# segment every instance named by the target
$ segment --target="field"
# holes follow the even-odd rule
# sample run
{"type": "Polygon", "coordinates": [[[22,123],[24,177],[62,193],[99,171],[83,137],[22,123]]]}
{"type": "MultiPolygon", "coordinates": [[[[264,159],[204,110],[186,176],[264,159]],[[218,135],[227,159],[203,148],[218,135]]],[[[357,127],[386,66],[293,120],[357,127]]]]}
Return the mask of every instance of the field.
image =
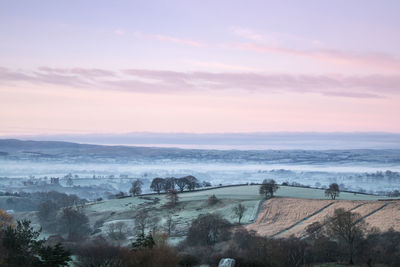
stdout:
{"type": "Polygon", "coordinates": [[[229,188],[224,188],[192,192],[186,192],[179,194],[179,203],[174,209],[166,206],[167,200],[165,194],[136,197],[131,197],[120,199],[109,200],[96,203],[92,203],[85,206],[84,210],[90,219],[90,225],[97,225],[103,234],[107,232],[107,223],[124,222],[130,231],[128,231],[130,240],[135,238],[134,227],[134,218],[137,213],[141,211],[148,211],[152,226],[162,230],[166,228],[167,216],[171,216],[176,228],[172,233],[172,242],[181,240],[186,234],[188,228],[192,220],[201,214],[208,213],[218,213],[231,222],[236,222],[237,220],[232,211],[232,208],[239,203],[245,206],[246,210],[242,219],[242,223],[248,224],[254,221],[256,217],[258,208],[262,198],[257,192],[257,186],[240,186],[235,189],[229,188]],[[219,199],[218,203],[214,205],[208,205],[208,198],[214,194],[219,199]]]}
{"type": "MultiPolygon", "coordinates": [[[[167,228],[167,217],[171,217],[175,225],[169,241],[174,244],[185,238],[189,225],[198,215],[208,213],[219,213],[226,219],[233,223],[237,223],[237,218],[232,210],[239,202],[247,208],[241,222],[247,229],[256,231],[260,235],[278,238],[288,237],[292,235],[300,237],[305,235],[305,228],[313,222],[323,222],[326,216],[332,215],[336,208],[342,208],[360,213],[371,226],[377,227],[384,231],[391,227],[400,232],[400,201],[395,200],[380,196],[348,193],[342,192],[337,200],[333,201],[325,197],[324,190],[306,188],[282,186],[276,193],[276,197],[265,201],[258,191],[259,185],[242,185],[190,192],[179,193],[179,201],[176,207],[172,208],[167,206],[166,194],[157,194],[106,200],[97,202],[87,203],[83,208],[84,213],[89,217],[91,227],[95,230],[97,234],[108,235],[108,224],[119,222],[124,222],[128,239],[126,243],[136,238],[135,225],[135,216],[142,211],[148,212],[149,221],[146,231],[155,228],[165,232],[167,228]],[[214,205],[208,205],[208,199],[211,195],[215,195],[219,201],[214,205]]],[[[28,217],[37,225],[34,212],[29,213],[15,214],[16,218],[28,217]]],[[[44,237],[50,233],[43,233],[44,237]]]]}
{"type": "MultiPolygon", "coordinates": [[[[245,204],[246,210],[241,222],[249,229],[257,231],[261,235],[281,237],[286,237],[292,234],[298,236],[303,235],[306,226],[315,221],[323,221],[325,216],[331,214],[335,208],[342,207],[346,209],[356,208],[363,216],[387,203],[383,201],[373,201],[383,197],[368,195],[348,193],[341,193],[339,200],[333,201],[326,198],[323,190],[281,186],[276,193],[276,198],[265,201],[258,193],[259,185],[245,185],[219,188],[209,190],[179,193],[179,204],[174,209],[166,206],[167,200],[165,194],[136,197],[130,197],[90,203],[84,207],[84,211],[90,219],[90,224],[102,234],[107,234],[107,224],[118,222],[124,222],[128,230],[129,239],[135,238],[134,228],[135,224],[134,216],[141,211],[147,211],[151,222],[149,226],[165,230],[168,216],[172,217],[176,227],[172,233],[171,242],[176,242],[184,238],[190,224],[199,214],[210,213],[218,213],[231,222],[238,222],[232,210],[233,207],[239,203],[245,204]],[[208,205],[208,198],[214,194],[220,201],[214,205],[208,205]],[[299,224],[291,228],[295,223],[299,224]]],[[[374,225],[379,225],[384,230],[392,226],[396,227],[396,220],[400,220],[400,212],[395,208],[398,203],[392,200],[389,205],[378,212],[394,218],[381,223],[377,219],[379,214],[374,214],[367,218],[374,225]]]]}

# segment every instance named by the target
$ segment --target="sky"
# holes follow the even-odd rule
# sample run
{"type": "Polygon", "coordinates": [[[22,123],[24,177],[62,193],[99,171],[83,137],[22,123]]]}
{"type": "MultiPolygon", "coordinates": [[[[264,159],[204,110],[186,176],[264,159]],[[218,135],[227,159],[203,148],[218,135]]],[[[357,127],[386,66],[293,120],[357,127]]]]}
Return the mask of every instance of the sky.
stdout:
{"type": "Polygon", "coordinates": [[[400,1],[341,0],[331,1],[249,1],[201,0],[169,1],[35,0],[0,0],[0,136],[27,135],[149,132],[171,133],[284,132],[385,132],[400,133],[400,1]]]}

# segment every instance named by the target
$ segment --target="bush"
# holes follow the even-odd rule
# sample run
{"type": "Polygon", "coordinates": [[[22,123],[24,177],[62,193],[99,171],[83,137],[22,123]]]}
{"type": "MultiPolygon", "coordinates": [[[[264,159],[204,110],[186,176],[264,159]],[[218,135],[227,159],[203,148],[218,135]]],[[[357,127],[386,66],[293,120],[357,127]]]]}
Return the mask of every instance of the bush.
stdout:
{"type": "Polygon", "coordinates": [[[190,245],[213,245],[217,242],[222,241],[229,239],[230,235],[229,229],[231,224],[219,214],[201,214],[193,221],[188,231],[186,242],[190,245]]]}
{"type": "Polygon", "coordinates": [[[214,194],[212,195],[208,198],[208,205],[211,206],[216,204],[220,201],[219,200],[214,194]]]}
{"type": "Polygon", "coordinates": [[[107,224],[107,233],[109,238],[115,240],[123,240],[127,237],[125,235],[126,227],[125,223],[121,222],[116,222],[118,223],[111,223],[107,224]]]}
{"type": "Polygon", "coordinates": [[[87,216],[80,211],[80,210],[68,207],[63,209],[57,221],[58,225],[58,231],[63,234],[67,234],[68,240],[81,240],[90,234],[91,230],[88,223],[89,221],[87,216]]]}
{"type": "Polygon", "coordinates": [[[0,241],[1,245],[0,250],[0,260],[1,266],[66,266],[69,261],[71,260],[69,252],[64,250],[60,244],[56,244],[55,246],[45,246],[44,244],[45,240],[37,240],[40,234],[40,231],[36,231],[30,226],[30,221],[25,220],[23,221],[18,221],[16,227],[9,226],[4,230],[0,232],[0,241]]]}

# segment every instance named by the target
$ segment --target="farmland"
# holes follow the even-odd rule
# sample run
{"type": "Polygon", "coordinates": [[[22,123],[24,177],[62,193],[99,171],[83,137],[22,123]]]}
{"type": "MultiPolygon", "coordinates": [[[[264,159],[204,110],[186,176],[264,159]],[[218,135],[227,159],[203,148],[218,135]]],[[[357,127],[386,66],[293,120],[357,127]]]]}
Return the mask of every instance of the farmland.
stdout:
{"type": "Polygon", "coordinates": [[[219,213],[226,219],[233,223],[237,222],[237,218],[231,209],[239,203],[247,207],[241,222],[250,230],[254,230],[260,235],[276,237],[303,236],[307,225],[317,221],[323,222],[324,218],[332,214],[335,208],[343,208],[347,210],[354,210],[364,216],[378,209],[388,202],[387,206],[366,218],[367,223],[387,231],[391,226],[400,231],[400,203],[381,196],[358,194],[342,192],[338,200],[333,201],[326,198],[323,190],[317,189],[282,186],[276,193],[276,197],[265,201],[258,191],[259,185],[244,185],[180,193],[178,204],[173,208],[166,206],[167,199],[165,194],[157,194],[117,199],[88,203],[83,208],[84,213],[88,216],[92,227],[99,234],[107,235],[107,225],[111,223],[122,222],[126,225],[128,241],[134,239],[136,235],[135,229],[135,217],[138,213],[143,211],[147,212],[151,222],[148,226],[165,231],[168,217],[172,218],[175,227],[171,234],[170,242],[175,243],[185,238],[190,222],[200,214],[209,213],[219,213]],[[208,204],[208,199],[211,195],[215,195],[219,201],[214,205],[208,204]],[[378,201],[378,199],[385,199],[388,201],[378,201]],[[380,216],[385,216],[384,220],[380,216]]]}

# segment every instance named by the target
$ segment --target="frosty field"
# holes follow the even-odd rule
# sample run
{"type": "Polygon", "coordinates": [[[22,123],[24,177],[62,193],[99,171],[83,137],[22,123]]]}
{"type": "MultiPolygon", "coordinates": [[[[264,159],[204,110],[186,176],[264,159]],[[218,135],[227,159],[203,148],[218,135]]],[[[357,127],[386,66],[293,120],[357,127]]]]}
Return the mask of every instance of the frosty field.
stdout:
{"type": "MultiPolygon", "coordinates": [[[[247,208],[241,221],[249,230],[253,230],[262,235],[279,237],[287,237],[291,235],[300,236],[304,235],[306,226],[316,221],[322,222],[326,216],[332,214],[333,210],[340,207],[360,212],[363,217],[387,203],[389,203],[386,207],[369,216],[366,221],[372,225],[387,231],[391,226],[398,230],[400,219],[399,215],[400,201],[392,201],[388,198],[375,196],[342,192],[335,202],[326,198],[323,190],[281,186],[274,198],[264,201],[258,191],[259,185],[243,185],[191,192],[179,193],[179,204],[174,208],[166,207],[166,194],[157,194],[135,197],[129,197],[89,203],[83,206],[83,211],[89,218],[91,227],[99,234],[107,235],[108,231],[107,224],[121,222],[125,224],[128,238],[126,242],[135,239],[137,233],[135,229],[135,216],[142,211],[147,211],[149,222],[147,229],[157,229],[161,231],[166,231],[168,218],[170,215],[176,227],[171,233],[170,242],[175,243],[183,239],[192,220],[200,214],[211,213],[218,213],[232,223],[237,223],[237,218],[231,208],[240,203],[247,208]],[[214,205],[208,205],[208,198],[214,194],[220,201],[214,205]],[[299,224],[283,232],[287,228],[299,222],[299,224]],[[317,214],[313,214],[323,208],[327,207],[317,214]],[[385,199],[388,201],[378,201],[378,199],[385,199]],[[382,218],[384,216],[384,220],[376,218],[382,218]]],[[[34,213],[16,215],[20,217],[27,216],[32,217],[34,213]]]]}

